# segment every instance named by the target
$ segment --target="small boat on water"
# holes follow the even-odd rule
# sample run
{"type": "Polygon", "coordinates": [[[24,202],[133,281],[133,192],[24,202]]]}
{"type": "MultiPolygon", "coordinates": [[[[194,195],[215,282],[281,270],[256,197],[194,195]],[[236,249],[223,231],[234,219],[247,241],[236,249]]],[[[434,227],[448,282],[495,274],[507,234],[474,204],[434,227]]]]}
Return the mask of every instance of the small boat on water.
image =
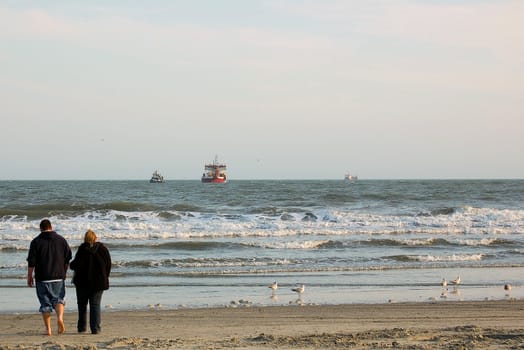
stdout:
{"type": "Polygon", "coordinates": [[[216,155],[214,161],[211,163],[205,164],[204,171],[202,175],[201,181],[204,183],[223,183],[227,182],[227,177],[226,173],[227,167],[225,164],[219,162],[216,155]]]}
{"type": "Polygon", "coordinates": [[[358,180],[358,176],[354,175],[352,175],[348,172],[347,172],[344,177],[344,180],[349,182],[353,182],[358,180]]]}
{"type": "Polygon", "coordinates": [[[155,170],[152,175],[149,182],[152,183],[163,183],[164,181],[164,177],[157,171],[159,170],[155,170]]]}

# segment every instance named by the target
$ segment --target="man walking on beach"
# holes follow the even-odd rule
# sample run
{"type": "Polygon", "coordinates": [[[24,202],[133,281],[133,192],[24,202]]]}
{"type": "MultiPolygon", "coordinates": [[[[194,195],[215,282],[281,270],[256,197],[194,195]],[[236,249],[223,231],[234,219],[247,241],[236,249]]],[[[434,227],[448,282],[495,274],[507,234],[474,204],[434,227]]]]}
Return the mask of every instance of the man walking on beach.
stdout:
{"type": "Polygon", "coordinates": [[[28,264],[27,283],[29,287],[33,287],[36,279],[36,291],[40,304],[39,312],[41,312],[46,329],[47,335],[52,335],[51,324],[51,314],[54,308],[57,314],[57,318],[58,334],[64,333],[65,329],[63,317],[65,301],[65,282],[67,269],[72,256],[71,250],[67,242],[64,238],[53,231],[51,223],[48,219],[43,219],[40,224],[40,229],[41,233],[31,241],[27,260],[28,264]]]}

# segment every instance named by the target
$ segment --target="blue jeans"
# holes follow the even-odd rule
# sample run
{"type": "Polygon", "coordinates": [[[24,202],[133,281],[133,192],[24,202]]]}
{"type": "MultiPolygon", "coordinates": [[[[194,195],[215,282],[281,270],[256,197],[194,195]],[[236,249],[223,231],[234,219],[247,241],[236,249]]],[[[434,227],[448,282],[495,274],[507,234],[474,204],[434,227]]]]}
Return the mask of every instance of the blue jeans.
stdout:
{"type": "Polygon", "coordinates": [[[36,291],[40,304],[39,312],[44,313],[51,313],[55,308],[57,304],[65,304],[65,281],[49,282],[42,282],[36,281],[36,291]]]}
{"type": "Polygon", "coordinates": [[[89,302],[89,321],[91,333],[96,334],[101,331],[101,300],[103,291],[88,291],[77,287],[76,290],[78,310],[78,321],[77,326],[78,332],[86,332],[87,314],[87,306],[89,302]]]}

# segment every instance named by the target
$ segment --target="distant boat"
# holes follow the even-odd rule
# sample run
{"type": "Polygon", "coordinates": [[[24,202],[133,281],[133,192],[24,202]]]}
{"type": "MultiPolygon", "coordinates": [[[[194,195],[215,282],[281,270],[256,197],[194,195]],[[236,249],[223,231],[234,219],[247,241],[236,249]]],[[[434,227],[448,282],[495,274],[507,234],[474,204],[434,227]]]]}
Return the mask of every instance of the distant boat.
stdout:
{"type": "Polygon", "coordinates": [[[218,158],[216,155],[214,161],[211,163],[205,164],[204,171],[202,175],[201,181],[204,183],[224,183],[227,181],[227,177],[226,173],[227,167],[225,164],[221,164],[218,160],[218,158]]]}
{"type": "Polygon", "coordinates": [[[164,177],[157,171],[159,170],[155,170],[152,175],[149,182],[152,183],[163,183],[164,181],[164,177]]]}
{"type": "Polygon", "coordinates": [[[358,176],[354,175],[351,175],[349,172],[344,175],[344,180],[349,182],[353,182],[358,180],[358,176]]]}

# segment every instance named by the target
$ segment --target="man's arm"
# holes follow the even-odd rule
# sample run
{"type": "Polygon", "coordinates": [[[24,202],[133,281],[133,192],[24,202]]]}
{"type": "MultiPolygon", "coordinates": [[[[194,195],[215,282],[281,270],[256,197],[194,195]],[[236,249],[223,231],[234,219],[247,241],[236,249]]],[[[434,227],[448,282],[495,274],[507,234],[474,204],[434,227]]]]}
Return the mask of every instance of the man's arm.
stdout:
{"type": "Polygon", "coordinates": [[[34,280],[33,275],[34,267],[28,267],[27,276],[27,283],[28,287],[33,287],[34,285],[34,280]]]}

